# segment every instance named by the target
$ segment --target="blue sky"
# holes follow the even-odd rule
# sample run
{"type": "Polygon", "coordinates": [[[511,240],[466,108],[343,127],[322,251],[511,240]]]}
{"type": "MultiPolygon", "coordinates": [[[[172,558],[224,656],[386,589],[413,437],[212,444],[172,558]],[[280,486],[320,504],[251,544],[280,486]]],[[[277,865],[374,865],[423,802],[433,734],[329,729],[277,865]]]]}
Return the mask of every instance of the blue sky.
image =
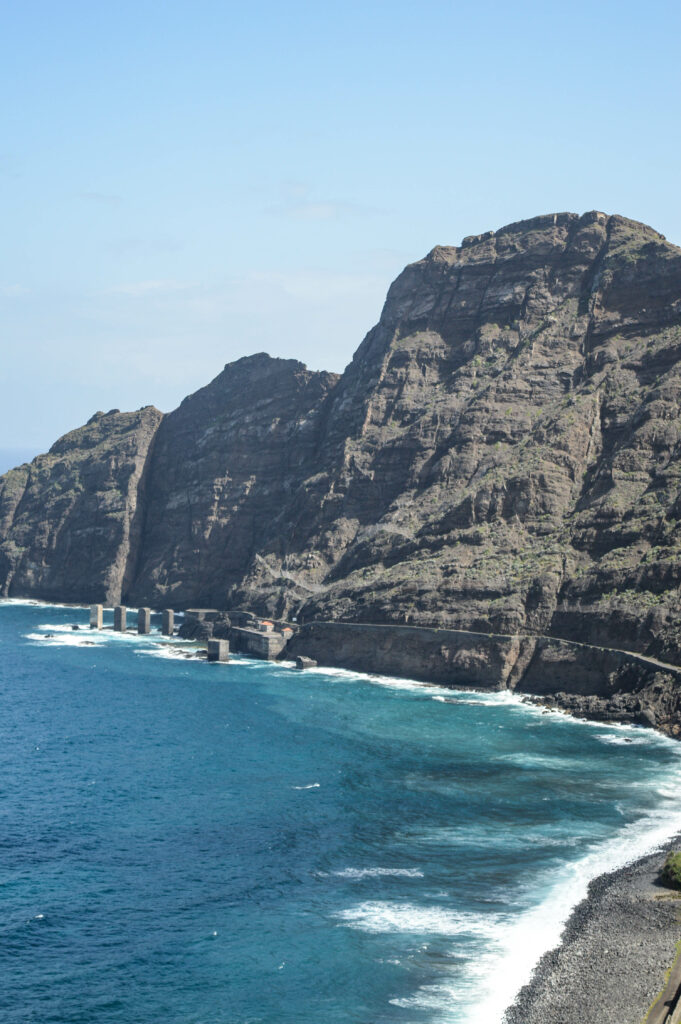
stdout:
{"type": "Polygon", "coordinates": [[[313,368],[342,369],[379,314],[387,287],[402,267],[434,247],[538,213],[598,208],[644,221],[681,243],[681,205],[679,201],[681,63],[678,58],[681,6],[676,3],[495,2],[345,3],[118,2],[24,1],[2,4],[0,169],[3,235],[0,263],[1,356],[0,449],[43,450],[62,432],[85,421],[96,410],[154,403],[166,411],[218,373],[225,362],[256,351],[300,359],[313,368]]]}

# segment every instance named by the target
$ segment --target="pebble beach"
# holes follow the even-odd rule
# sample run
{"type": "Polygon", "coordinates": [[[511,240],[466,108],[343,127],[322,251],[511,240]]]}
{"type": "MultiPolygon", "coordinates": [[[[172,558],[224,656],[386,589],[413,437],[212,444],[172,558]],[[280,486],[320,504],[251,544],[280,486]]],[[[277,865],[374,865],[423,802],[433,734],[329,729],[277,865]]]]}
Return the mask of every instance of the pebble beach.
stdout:
{"type": "Polygon", "coordinates": [[[506,1013],[504,1024],[641,1024],[664,986],[667,972],[674,961],[681,938],[681,895],[661,886],[657,880],[660,868],[669,850],[681,848],[681,835],[660,850],[612,873],[600,876],[591,883],[587,897],[575,909],[567,923],[560,946],[545,954],[539,963],[530,982],[520,992],[514,1004],[506,1013]]]}

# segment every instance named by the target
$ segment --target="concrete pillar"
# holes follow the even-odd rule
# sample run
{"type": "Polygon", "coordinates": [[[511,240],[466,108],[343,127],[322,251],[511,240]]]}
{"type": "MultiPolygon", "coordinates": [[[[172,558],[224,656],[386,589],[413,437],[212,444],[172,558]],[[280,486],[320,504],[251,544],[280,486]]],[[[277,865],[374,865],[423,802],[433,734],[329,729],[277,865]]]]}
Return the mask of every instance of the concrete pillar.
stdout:
{"type": "Polygon", "coordinates": [[[163,615],[162,624],[162,634],[166,636],[172,636],[174,633],[174,609],[164,609],[162,615],[163,615]]]}
{"type": "Polygon", "coordinates": [[[100,604],[94,604],[90,606],[90,618],[89,623],[91,629],[97,629],[101,630],[103,626],[103,606],[100,604]]]}
{"type": "Polygon", "coordinates": [[[144,635],[151,633],[151,609],[147,607],[143,607],[138,609],[137,624],[137,633],[144,635]]]}
{"type": "Polygon", "coordinates": [[[207,641],[207,660],[213,662],[227,662],[229,659],[229,640],[214,640],[212,639],[207,641]]]}
{"type": "Polygon", "coordinates": [[[125,632],[127,624],[127,607],[122,605],[114,607],[114,630],[120,632],[125,632]]]}

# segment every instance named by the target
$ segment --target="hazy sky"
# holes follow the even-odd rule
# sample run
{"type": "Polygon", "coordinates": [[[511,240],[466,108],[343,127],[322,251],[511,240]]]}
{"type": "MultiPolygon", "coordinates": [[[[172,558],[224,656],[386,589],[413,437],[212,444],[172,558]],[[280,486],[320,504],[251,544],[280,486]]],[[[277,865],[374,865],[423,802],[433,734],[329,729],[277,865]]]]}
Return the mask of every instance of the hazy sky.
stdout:
{"type": "Polygon", "coordinates": [[[218,373],[227,361],[258,351],[301,359],[313,368],[342,369],[379,314],[387,287],[403,266],[434,247],[538,213],[598,208],[647,222],[680,243],[681,5],[675,2],[435,2],[276,2],[23,0],[3,3],[0,32],[2,251],[0,259],[0,447],[39,451],[97,410],[154,403],[166,411],[218,373]]]}

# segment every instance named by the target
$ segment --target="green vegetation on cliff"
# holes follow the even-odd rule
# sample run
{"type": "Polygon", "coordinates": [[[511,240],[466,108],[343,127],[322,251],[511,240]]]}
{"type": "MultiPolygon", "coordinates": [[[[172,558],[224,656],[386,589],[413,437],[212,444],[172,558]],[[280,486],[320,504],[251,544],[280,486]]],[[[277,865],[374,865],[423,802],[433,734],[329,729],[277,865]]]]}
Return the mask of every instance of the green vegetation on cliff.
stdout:
{"type": "Polygon", "coordinates": [[[681,852],[670,852],[667,857],[663,866],[660,877],[664,884],[676,888],[681,889],[681,852]]]}

